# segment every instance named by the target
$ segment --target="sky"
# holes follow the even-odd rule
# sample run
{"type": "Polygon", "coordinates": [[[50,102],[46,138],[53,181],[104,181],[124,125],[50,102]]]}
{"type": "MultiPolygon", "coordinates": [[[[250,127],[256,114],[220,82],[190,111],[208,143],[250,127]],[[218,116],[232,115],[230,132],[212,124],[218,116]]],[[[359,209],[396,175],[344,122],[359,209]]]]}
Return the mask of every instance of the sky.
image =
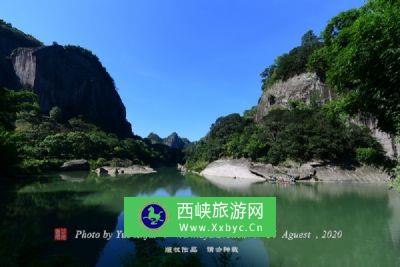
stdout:
{"type": "Polygon", "coordinates": [[[365,2],[361,0],[159,0],[58,0],[15,0],[0,2],[0,18],[10,23],[21,30],[34,36],[46,44],[50,44],[54,41],[61,45],[72,44],[88,48],[99,57],[102,63],[114,79],[119,93],[127,111],[127,118],[132,124],[133,133],[145,137],[152,131],[164,137],[174,132],[193,141],[203,137],[218,117],[234,113],[242,113],[256,104],[261,94],[261,79],[259,74],[281,54],[298,45],[303,34],[310,29],[319,34],[330,18],[342,11],[360,6],[365,2]]]}

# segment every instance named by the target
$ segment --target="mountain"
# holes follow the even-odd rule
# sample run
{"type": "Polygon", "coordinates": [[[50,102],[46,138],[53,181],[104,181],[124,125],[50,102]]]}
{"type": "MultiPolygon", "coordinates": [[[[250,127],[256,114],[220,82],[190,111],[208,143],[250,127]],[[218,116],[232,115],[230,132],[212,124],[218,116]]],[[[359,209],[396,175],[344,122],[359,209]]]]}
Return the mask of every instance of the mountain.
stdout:
{"type": "Polygon", "coordinates": [[[163,144],[172,148],[181,150],[182,149],[186,148],[190,143],[190,141],[186,138],[182,138],[175,132],[171,134],[168,137],[164,138],[159,137],[158,135],[154,133],[150,133],[147,138],[152,144],[163,144]]]}
{"type": "MultiPolygon", "coordinates": [[[[322,104],[331,101],[336,97],[335,93],[322,82],[315,73],[304,73],[294,76],[285,81],[279,81],[268,87],[264,90],[256,109],[255,121],[260,122],[272,109],[280,107],[290,108],[290,105],[296,102],[309,104],[312,101],[316,101],[322,104]]],[[[377,127],[377,122],[372,118],[363,118],[354,118],[353,122],[359,125],[365,126],[370,129],[372,134],[380,143],[389,157],[394,158],[398,155],[399,149],[396,145],[395,138],[387,133],[380,131],[377,127]]]]}
{"type": "Polygon", "coordinates": [[[150,133],[147,137],[148,140],[153,144],[163,144],[163,139],[161,137],[154,133],[150,133]]]}
{"type": "Polygon", "coordinates": [[[164,138],[164,143],[168,146],[172,148],[178,149],[182,149],[186,147],[186,146],[190,144],[190,142],[188,139],[179,137],[179,135],[175,132],[168,136],[169,137],[164,138]]]}
{"type": "Polygon", "coordinates": [[[96,56],[86,49],[75,46],[63,46],[56,44],[45,46],[34,38],[14,28],[9,24],[2,21],[0,25],[0,86],[18,90],[24,88],[33,90],[38,95],[41,112],[47,115],[51,109],[56,106],[62,110],[62,119],[67,120],[73,117],[81,116],[100,127],[107,132],[113,133],[122,138],[133,136],[130,123],[126,119],[126,111],[117,91],[113,80],[96,56]]]}

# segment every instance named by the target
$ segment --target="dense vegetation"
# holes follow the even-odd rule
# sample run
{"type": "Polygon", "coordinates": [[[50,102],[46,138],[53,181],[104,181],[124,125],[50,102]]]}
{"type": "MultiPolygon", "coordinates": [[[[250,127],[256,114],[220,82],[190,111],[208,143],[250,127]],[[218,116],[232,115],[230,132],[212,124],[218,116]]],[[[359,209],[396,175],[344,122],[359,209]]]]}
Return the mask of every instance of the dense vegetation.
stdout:
{"type": "MultiPolygon", "coordinates": [[[[322,34],[324,45],[309,58],[309,67],[311,71],[316,71],[321,78],[326,80],[326,83],[341,95],[340,104],[341,109],[351,115],[357,115],[361,114],[376,118],[380,129],[393,135],[399,135],[400,129],[400,19],[400,2],[395,0],[371,0],[362,8],[341,13],[330,21],[322,34]]],[[[400,181],[399,166],[397,172],[400,181]]]]}
{"type": "Polygon", "coordinates": [[[232,114],[218,119],[212,126],[208,135],[195,145],[187,150],[187,166],[192,169],[201,170],[208,163],[221,157],[248,158],[254,161],[276,164],[281,163],[289,159],[299,162],[304,162],[315,159],[333,162],[338,164],[359,163],[383,164],[385,160],[384,153],[379,143],[371,137],[369,129],[357,126],[341,116],[333,115],[329,106],[321,106],[311,105],[295,107],[291,109],[273,109],[260,123],[256,123],[250,118],[243,117],[238,114],[232,114]]]}
{"type": "Polygon", "coordinates": [[[303,35],[301,45],[293,49],[288,53],[280,56],[276,59],[274,63],[265,69],[260,75],[262,78],[263,85],[262,88],[265,89],[273,84],[279,80],[285,81],[295,75],[297,75],[305,72],[307,69],[308,60],[312,53],[322,46],[320,39],[315,35],[313,31],[309,31],[303,35]]]}
{"type": "MultiPolygon", "coordinates": [[[[34,47],[43,45],[44,44],[32,36],[21,31],[16,28],[13,27],[11,23],[8,23],[1,19],[0,20],[0,33],[5,37],[20,45],[22,47],[34,47]]],[[[5,56],[9,55],[12,50],[12,45],[11,45],[7,42],[1,42],[0,45],[0,54],[1,56],[5,56]]]]}
{"type": "Polygon", "coordinates": [[[303,161],[316,158],[329,161],[356,162],[368,164],[382,164],[386,162],[381,147],[370,135],[367,129],[361,128],[350,123],[350,116],[364,116],[377,119],[379,128],[390,134],[399,135],[400,125],[400,2],[395,0],[370,0],[363,7],[344,12],[331,19],[319,38],[311,30],[304,35],[300,46],[277,58],[273,64],[265,69],[261,75],[264,90],[279,80],[284,81],[293,76],[308,71],[314,72],[338,94],[337,99],[321,107],[306,107],[301,103],[289,109],[271,110],[261,123],[256,124],[250,119],[255,110],[246,111],[244,117],[234,114],[218,119],[211,129],[209,134],[188,151],[187,164],[190,168],[201,169],[209,162],[221,157],[245,157],[258,161],[278,163],[288,159],[303,161]]]}
{"type": "Polygon", "coordinates": [[[324,40],[324,47],[315,53],[312,57],[310,63],[311,68],[319,71],[328,84],[346,98],[347,111],[353,114],[363,113],[369,116],[372,115],[378,119],[378,126],[386,132],[395,134],[398,130],[400,119],[400,10],[400,1],[377,0],[370,2],[364,7],[359,10],[351,10],[340,14],[331,20],[323,34],[324,40]]]}
{"type": "Polygon", "coordinates": [[[110,164],[174,164],[182,160],[182,152],[163,145],[152,145],[138,137],[120,140],[113,134],[108,134],[81,118],[73,118],[67,121],[60,121],[62,112],[58,107],[53,107],[48,116],[40,115],[36,95],[27,91],[12,91],[1,88],[0,93],[1,108],[0,113],[0,125],[1,169],[10,173],[35,173],[59,168],[63,161],[79,158],[90,159],[92,167],[110,164]]]}

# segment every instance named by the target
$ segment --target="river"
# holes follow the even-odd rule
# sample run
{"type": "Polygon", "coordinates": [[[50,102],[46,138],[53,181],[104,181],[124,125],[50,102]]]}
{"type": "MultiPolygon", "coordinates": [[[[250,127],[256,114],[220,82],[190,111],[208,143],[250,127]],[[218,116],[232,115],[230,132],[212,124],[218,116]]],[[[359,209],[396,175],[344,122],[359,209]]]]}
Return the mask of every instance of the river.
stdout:
{"type": "Polygon", "coordinates": [[[144,261],[157,265],[158,257],[165,257],[164,247],[198,247],[198,252],[191,260],[181,261],[179,253],[163,260],[165,264],[191,262],[191,266],[201,265],[206,266],[400,266],[400,193],[388,190],[386,184],[272,184],[268,183],[244,184],[239,181],[220,179],[209,180],[193,174],[183,175],[173,169],[161,169],[155,174],[112,177],[99,177],[86,173],[56,173],[40,176],[16,189],[2,194],[3,208],[0,234],[2,266],[17,264],[22,266],[37,265],[104,266],[137,266],[144,261]],[[183,239],[171,238],[152,240],[137,240],[116,238],[118,231],[123,231],[123,200],[124,196],[277,196],[277,237],[268,239],[259,238],[237,239],[183,239]],[[84,230],[88,232],[114,232],[114,237],[109,240],[101,239],[74,239],[77,230],[84,230]],[[289,240],[283,237],[286,232],[310,232],[313,238],[289,240]],[[236,247],[240,253],[207,253],[207,247],[236,247]],[[68,241],[54,241],[54,228],[65,227],[68,231],[68,241]],[[340,231],[341,238],[322,238],[325,231],[340,231]],[[159,252],[154,254],[154,258],[146,258],[146,249],[159,252]]]}

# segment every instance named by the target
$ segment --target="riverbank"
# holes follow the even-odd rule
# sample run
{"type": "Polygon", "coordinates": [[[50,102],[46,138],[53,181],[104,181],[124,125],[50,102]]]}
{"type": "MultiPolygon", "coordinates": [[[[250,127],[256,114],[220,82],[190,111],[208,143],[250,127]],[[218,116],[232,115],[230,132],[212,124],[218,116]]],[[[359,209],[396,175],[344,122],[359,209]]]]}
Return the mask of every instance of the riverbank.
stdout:
{"type": "Polygon", "coordinates": [[[144,174],[148,174],[157,172],[152,168],[148,166],[136,165],[131,165],[133,166],[123,167],[114,167],[104,166],[96,169],[95,172],[98,175],[109,175],[113,176],[126,174],[124,175],[144,174]]]}
{"type": "Polygon", "coordinates": [[[390,176],[382,170],[371,166],[362,166],[343,168],[339,166],[326,164],[319,162],[310,162],[303,164],[299,164],[293,163],[288,166],[274,166],[270,164],[255,163],[245,159],[220,159],[209,164],[200,174],[205,177],[223,177],[227,178],[240,179],[257,182],[264,181],[291,182],[351,182],[374,183],[385,183],[390,181],[390,176]]]}

